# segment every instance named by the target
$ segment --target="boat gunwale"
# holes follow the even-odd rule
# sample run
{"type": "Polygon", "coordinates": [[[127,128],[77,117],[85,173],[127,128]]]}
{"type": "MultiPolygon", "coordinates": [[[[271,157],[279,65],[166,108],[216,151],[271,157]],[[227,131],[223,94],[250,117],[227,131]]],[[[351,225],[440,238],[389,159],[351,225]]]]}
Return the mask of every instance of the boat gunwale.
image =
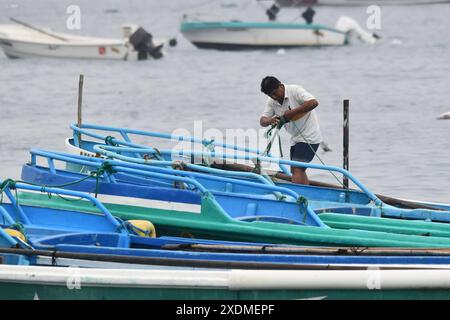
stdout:
{"type": "Polygon", "coordinates": [[[348,33],[337,29],[320,24],[303,24],[295,23],[273,22],[244,22],[228,21],[224,22],[216,21],[204,21],[200,22],[192,21],[186,21],[181,23],[181,31],[184,32],[197,30],[218,29],[247,29],[251,28],[256,29],[281,29],[304,30],[324,30],[345,35],[348,33]]]}
{"type": "Polygon", "coordinates": [[[88,47],[111,46],[122,46],[128,49],[128,46],[125,41],[119,40],[111,40],[113,41],[117,41],[116,43],[110,42],[100,43],[88,42],[90,43],[75,42],[75,40],[71,40],[67,42],[62,41],[56,39],[52,41],[44,41],[46,42],[30,39],[31,40],[20,39],[16,39],[9,37],[4,37],[0,34],[0,41],[6,41],[6,42],[31,44],[42,45],[46,46],[49,45],[61,46],[72,47],[88,47]]]}

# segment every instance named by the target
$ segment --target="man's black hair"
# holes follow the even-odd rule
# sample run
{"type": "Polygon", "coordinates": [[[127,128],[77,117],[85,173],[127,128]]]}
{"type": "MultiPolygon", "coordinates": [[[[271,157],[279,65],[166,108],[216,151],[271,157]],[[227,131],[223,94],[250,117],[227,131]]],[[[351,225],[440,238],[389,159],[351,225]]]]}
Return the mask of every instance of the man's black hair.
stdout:
{"type": "Polygon", "coordinates": [[[262,80],[261,85],[261,92],[262,92],[267,95],[268,95],[271,93],[280,86],[281,82],[276,78],[272,76],[267,76],[262,80]]]}

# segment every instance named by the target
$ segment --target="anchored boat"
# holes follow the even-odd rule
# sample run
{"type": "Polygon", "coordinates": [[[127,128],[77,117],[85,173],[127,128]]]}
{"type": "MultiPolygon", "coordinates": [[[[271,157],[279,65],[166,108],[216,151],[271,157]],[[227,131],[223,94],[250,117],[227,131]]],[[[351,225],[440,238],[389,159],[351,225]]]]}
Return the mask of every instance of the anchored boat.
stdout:
{"type": "Polygon", "coordinates": [[[262,22],[222,21],[200,21],[184,19],[181,24],[180,28],[183,35],[194,45],[199,48],[227,50],[257,49],[278,48],[286,48],[312,46],[341,46],[349,43],[349,37],[353,32],[363,41],[369,43],[375,43],[377,37],[362,29],[356,21],[348,17],[341,17],[337,22],[335,27],[331,27],[319,24],[311,23],[312,24],[304,23],[262,22]]]}
{"type": "MultiPolygon", "coordinates": [[[[280,187],[290,189],[299,195],[303,195],[311,200],[328,201],[327,205],[321,203],[315,208],[328,209],[342,208],[332,211],[342,213],[367,215],[449,222],[450,218],[447,214],[440,213],[436,210],[450,211],[450,205],[412,200],[394,199],[389,197],[373,194],[357,180],[356,185],[362,190],[346,189],[335,186],[318,183],[314,186],[296,185],[285,181],[290,178],[290,171],[288,167],[294,163],[275,158],[263,160],[264,150],[247,148],[189,136],[185,136],[90,124],[84,124],[80,127],[72,124],[73,138],[66,138],[66,146],[70,153],[84,155],[92,157],[111,157],[130,162],[158,165],[164,163],[155,161],[174,161],[183,164],[189,170],[236,177],[247,178],[260,182],[274,184],[280,187]],[[162,153],[155,145],[166,145],[170,141],[182,143],[182,145],[174,146],[172,150],[162,153]],[[399,215],[399,211],[390,211],[388,204],[397,207],[409,209],[419,209],[408,211],[407,216],[399,215]],[[110,145],[138,148],[132,152],[113,152],[114,147],[110,145]],[[149,139],[143,144],[133,142],[135,136],[149,139]],[[383,210],[377,210],[373,203],[382,204],[383,210]],[[432,209],[432,211],[421,211],[420,209],[432,209]],[[183,150],[183,152],[173,152],[173,150],[183,150]],[[356,211],[357,207],[367,207],[356,211]],[[372,205],[372,209],[367,209],[368,205],[372,205]],[[120,138],[112,135],[120,134],[120,138]],[[244,165],[250,162],[252,166],[244,165]],[[218,156],[221,151],[223,156],[218,156]],[[196,152],[190,150],[201,150],[196,152]]],[[[352,175],[341,168],[294,162],[296,166],[312,168],[340,173],[348,176],[352,175]]],[[[261,188],[245,189],[240,188],[240,192],[253,193],[261,193],[261,188]]],[[[69,160],[68,169],[74,171],[79,171],[80,167],[73,166],[69,160]]],[[[218,186],[219,190],[229,190],[222,186],[218,186]]],[[[207,184],[208,188],[214,188],[211,184],[207,184]]],[[[172,162],[164,165],[173,166],[172,162]]],[[[355,177],[349,179],[356,181],[355,177]]],[[[268,152],[267,157],[272,157],[268,152]]]]}
{"type": "MultiPolygon", "coordinates": [[[[53,163],[54,156],[49,156],[49,169],[35,165],[36,154],[31,164],[24,167],[23,179],[36,184],[47,185],[59,184],[69,188],[86,192],[95,192],[113,214],[125,220],[151,220],[162,234],[166,235],[238,241],[297,244],[295,245],[346,246],[374,246],[447,247],[450,224],[415,221],[400,221],[400,225],[396,225],[397,221],[377,223],[376,219],[382,218],[348,216],[348,221],[357,218],[366,218],[358,227],[337,229],[328,227],[308,204],[308,200],[285,188],[242,180],[211,175],[209,179],[237,185],[244,185],[268,190],[279,193],[286,199],[263,195],[226,192],[206,189],[193,175],[174,169],[146,166],[120,161],[110,161],[105,165],[95,161],[102,159],[91,158],[68,160],[84,166],[88,170],[96,168],[95,176],[56,169],[53,163]],[[99,172],[105,173],[104,179],[100,179],[99,172]],[[120,176],[111,175],[107,172],[117,172],[120,176]]],[[[88,203],[81,201],[48,200],[46,196],[27,193],[20,193],[21,202],[34,206],[74,209],[91,212],[95,209],[88,203]]]]}
{"type": "Polygon", "coordinates": [[[125,25],[122,27],[123,33],[123,39],[116,39],[89,37],[63,33],[54,32],[47,28],[40,28],[23,22],[16,19],[11,19],[18,24],[12,25],[0,25],[0,46],[6,55],[10,58],[47,57],[54,58],[63,58],[113,60],[144,60],[150,58],[159,58],[163,55],[162,50],[164,43],[159,40],[154,40],[151,34],[139,27],[134,25],[125,25]]]}
{"type": "Polygon", "coordinates": [[[380,5],[384,6],[395,5],[425,5],[430,4],[449,3],[449,0],[276,0],[277,3],[282,6],[310,6],[314,5],[335,6],[361,6],[380,5]]]}
{"type": "MultiPolygon", "coordinates": [[[[276,245],[265,243],[245,243],[164,237],[156,238],[155,228],[147,228],[150,232],[146,238],[132,233],[144,233],[143,221],[121,221],[113,218],[100,202],[82,193],[46,187],[29,186],[8,180],[2,186],[2,193],[5,192],[10,203],[1,205],[0,209],[3,225],[0,229],[0,256],[6,264],[22,264],[67,266],[74,265],[85,267],[101,266],[106,268],[137,266],[151,268],[158,266],[169,268],[205,268],[228,269],[232,268],[251,269],[319,269],[347,268],[356,269],[371,266],[380,266],[384,268],[417,268],[421,267],[446,268],[450,265],[450,253],[448,249],[388,249],[348,248],[322,248],[276,245]],[[20,204],[22,197],[13,196],[11,192],[13,188],[41,193],[55,194],[59,196],[79,196],[90,201],[98,208],[99,213],[64,209],[20,204]]],[[[66,197],[65,201],[75,201],[66,197]]]]}

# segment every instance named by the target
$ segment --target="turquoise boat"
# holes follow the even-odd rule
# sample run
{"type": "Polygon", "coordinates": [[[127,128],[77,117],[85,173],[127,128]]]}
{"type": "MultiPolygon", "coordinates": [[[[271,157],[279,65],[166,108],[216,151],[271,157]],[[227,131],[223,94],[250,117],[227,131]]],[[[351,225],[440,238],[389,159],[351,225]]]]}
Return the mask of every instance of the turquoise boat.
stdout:
{"type": "Polygon", "coordinates": [[[232,50],[255,49],[282,48],[311,46],[340,45],[344,45],[348,43],[348,33],[319,24],[264,22],[219,21],[215,22],[183,21],[180,27],[181,33],[194,45],[199,48],[206,49],[232,50]]]}
{"type": "Polygon", "coordinates": [[[286,22],[266,21],[262,22],[252,21],[239,21],[235,20],[227,21],[207,21],[191,20],[185,17],[181,23],[180,30],[184,37],[197,47],[203,49],[234,50],[258,49],[285,48],[319,46],[340,46],[349,44],[349,36],[353,33],[357,34],[359,39],[365,42],[372,44],[376,42],[377,37],[361,28],[357,22],[351,18],[343,16],[338,19],[335,27],[330,27],[322,24],[312,23],[286,22]]]}

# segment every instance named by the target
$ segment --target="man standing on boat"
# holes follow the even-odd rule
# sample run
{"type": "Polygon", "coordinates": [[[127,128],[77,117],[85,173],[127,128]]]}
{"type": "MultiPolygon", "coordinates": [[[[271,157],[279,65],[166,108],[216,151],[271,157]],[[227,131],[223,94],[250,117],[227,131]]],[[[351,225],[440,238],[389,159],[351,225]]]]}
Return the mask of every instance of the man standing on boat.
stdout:
{"type": "MultiPolygon", "coordinates": [[[[276,125],[280,128],[284,126],[286,130],[291,136],[290,158],[294,161],[309,162],[313,159],[319,146],[322,141],[322,137],[315,109],[319,103],[313,96],[302,87],[298,85],[289,85],[281,83],[278,79],[272,76],[266,76],[261,83],[261,91],[269,97],[266,107],[260,119],[260,125],[264,127],[276,125]]],[[[310,184],[306,173],[306,168],[291,167],[292,177],[292,182],[300,184],[310,184]]]]}

